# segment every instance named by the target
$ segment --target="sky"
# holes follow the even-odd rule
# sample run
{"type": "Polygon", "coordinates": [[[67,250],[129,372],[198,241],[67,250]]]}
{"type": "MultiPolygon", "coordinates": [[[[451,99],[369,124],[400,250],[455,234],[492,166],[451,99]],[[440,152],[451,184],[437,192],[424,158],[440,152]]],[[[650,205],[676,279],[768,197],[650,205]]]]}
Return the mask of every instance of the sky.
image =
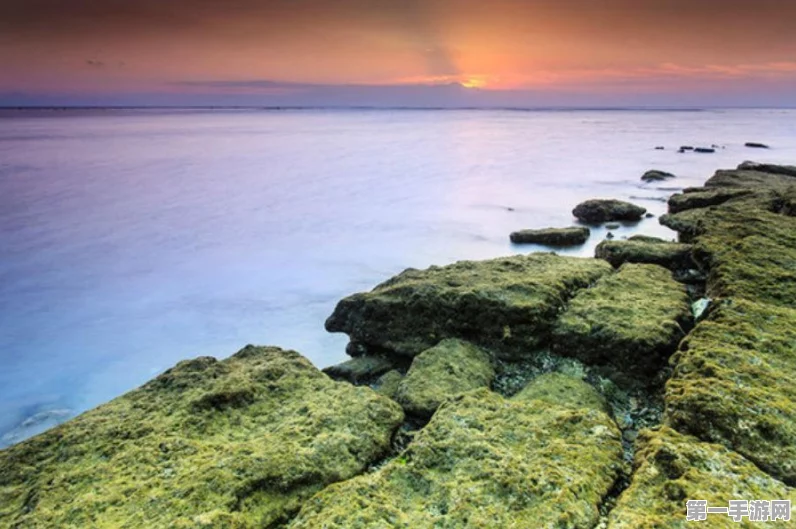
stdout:
{"type": "Polygon", "coordinates": [[[796,38],[793,31],[796,2],[781,0],[457,0],[0,0],[0,105],[178,105],[532,107],[564,106],[615,107],[796,106],[796,38]]]}

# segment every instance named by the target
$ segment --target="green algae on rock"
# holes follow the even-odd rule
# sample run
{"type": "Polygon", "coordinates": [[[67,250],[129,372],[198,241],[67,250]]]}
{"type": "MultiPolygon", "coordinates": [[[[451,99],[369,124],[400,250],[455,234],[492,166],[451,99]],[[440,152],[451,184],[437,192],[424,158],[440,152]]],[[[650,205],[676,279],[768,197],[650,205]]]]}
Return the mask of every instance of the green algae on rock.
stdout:
{"type": "Polygon", "coordinates": [[[521,230],[510,234],[510,241],[516,244],[529,243],[553,246],[571,246],[584,244],[590,235],[590,230],[586,227],[571,227],[567,228],[554,228],[521,230]]]}
{"type": "Polygon", "coordinates": [[[771,474],[791,485],[796,484],[796,384],[796,309],[731,298],[719,303],[682,343],[680,351],[673,356],[674,372],[666,387],[666,422],[678,430],[695,435],[703,440],[722,443],[743,455],[771,474]]]}
{"type": "MultiPolygon", "coordinates": [[[[720,445],[702,442],[692,437],[683,435],[667,427],[642,431],[638,440],[639,449],[635,457],[635,468],[630,486],[622,493],[609,517],[608,529],[657,529],[661,528],[682,529],[701,525],[686,520],[686,500],[706,500],[711,507],[727,507],[729,500],[790,500],[796,503],[796,492],[763,472],[748,460],[720,445]]],[[[784,522],[754,523],[746,519],[741,523],[735,522],[725,514],[714,514],[701,524],[713,528],[791,526],[784,522]]]]}
{"type": "Polygon", "coordinates": [[[409,269],[374,288],[371,292],[356,294],[341,300],[325,324],[328,331],[347,333],[356,347],[384,353],[413,357],[445,338],[461,338],[505,356],[522,357],[548,339],[551,326],[567,300],[579,289],[587,287],[612,269],[608,263],[599,260],[557,256],[553,254],[530,254],[477,262],[463,261],[444,267],[434,267],[424,270],[409,269]]]}
{"type": "Polygon", "coordinates": [[[685,287],[674,280],[670,271],[657,265],[627,263],[612,275],[604,276],[592,288],[582,291],[572,299],[567,310],[558,318],[553,331],[553,350],[557,353],[576,357],[587,364],[608,364],[623,372],[653,376],[665,363],[667,358],[676,348],[690,324],[690,307],[685,287]]]}
{"type": "Polygon", "coordinates": [[[328,484],[355,476],[390,449],[391,436],[404,418],[399,405],[367,388],[332,381],[294,351],[248,346],[223,362],[207,357],[182,362],[143,386],[41,435],[0,452],[0,527],[114,528],[119,527],[270,527],[285,521],[298,510],[302,502],[328,484]]]}
{"type": "Polygon", "coordinates": [[[420,431],[405,452],[374,473],[330,486],[307,502],[289,527],[293,529],[410,528],[428,527],[492,529],[497,528],[516,529],[553,527],[592,528],[598,519],[600,503],[611,489],[623,469],[620,431],[605,412],[589,407],[575,407],[532,399],[506,399],[484,388],[458,396],[442,405],[426,427],[420,431]]]}
{"type": "Polygon", "coordinates": [[[686,244],[674,243],[662,241],[656,242],[646,242],[639,240],[628,240],[626,241],[603,241],[596,247],[595,257],[606,260],[614,267],[618,267],[625,263],[644,263],[660,265],[673,271],[691,268],[696,266],[691,257],[692,246],[686,244]]]}
{"type": "Polygon", "coordinates": [[[395,395],[395,399],[407,413],[423,417],[430,417],[445,400],[457,394],[482,387],[489,387],[495,375],[491,356],[485,351],[469,343],[456,339],[446,339],[415,357],[407,374],[401,382],[395,395]]]}

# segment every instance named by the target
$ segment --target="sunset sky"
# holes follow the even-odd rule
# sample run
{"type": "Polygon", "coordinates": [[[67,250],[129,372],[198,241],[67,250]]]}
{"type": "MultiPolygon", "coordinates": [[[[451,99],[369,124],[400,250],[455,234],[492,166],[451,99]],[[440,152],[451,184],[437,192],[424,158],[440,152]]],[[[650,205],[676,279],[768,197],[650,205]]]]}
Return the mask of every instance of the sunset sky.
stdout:
{"type": "Polygon", "coordinates": [[[496,106],[796,106],[796,2],[777,0],[407,0],[0,0],[0,105],[301,105],[496,106]]]}

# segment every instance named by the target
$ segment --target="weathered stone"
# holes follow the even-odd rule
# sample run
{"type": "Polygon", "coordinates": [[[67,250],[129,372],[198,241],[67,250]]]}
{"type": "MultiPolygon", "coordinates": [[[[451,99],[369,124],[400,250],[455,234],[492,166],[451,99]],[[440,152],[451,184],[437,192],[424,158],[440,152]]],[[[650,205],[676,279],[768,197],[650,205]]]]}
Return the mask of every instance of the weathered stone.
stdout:
{"type": "Polygon", "coordinates": [[[646,182],[663,181],[673,178],[676,178],[674,174],[665,171],[657,170],[649,170],[642,175],[641,180],[646,182]]]}
{"type": "Polygon", "coordinates": [[[495,372],[490,355],[483,350],[469,343],[456,339],[446,339],[415,357],[407,374],[400,384],[395,396],[397,402],[402,405],[407,413],[422,417],[430,417],[443,402],[454,395],[482,387],[489,387],[495,376],[495,372]]]}
{"type": "Polygon", "coordinates": [[[672,241],[667,241],[661,238],[639,234],[629,237],[629,241],[641,242],[650,243],[666,243],[672,241]]]}
{"type": "Polygon", "coordinates": [[[789,484],[796,484],[796,386],[793,382],[796,378],[796,309],[748,301],[737,298],[720,302],[683,342],[679,351],[673,357],[674,373],[666,388],[666,421],[678,430],[695,435],[704,440],[725,444],[756,463],[760,467],[789,484]]]}
{"type": "Polygon", "coordinates": [[[269,527],[287,520],[305,500],[328,484],[355,476],[390,449],[391,436],[404,417],[400,406],[369,389],[332,381],[296,352],[249,346],[223,362],[206,357],[180,363],[142,387],[39,436],[0,452],[0,525],[6,527],[269,527]]]}
{"type": "Polygon", "coordinates": [[[360,383],[372,380],[389,371],[395,367],[394,362],[382,356],[358,356],[340,364],[334,365],[323,369],[324,373],[337,380],[347,380],[353,383],[360,383]]]}
{"type": "Polygon", "coordinates": [[[457,397],[442,406],[405,452],[374,473],[331,486],[306,503],[296,519],[288,526],[292,529],[336,529],[385,527],[416,528],[443,527],[447,528],[548,527],[592,528],[598,520],[601,501],[611,489],[622,468],[621,435],[612,419],[601,410],[533,399],[506,399],[483,388],[457,397]]]}
{"type": "Polygon", "coordinates": [[[691,257],[692,246],[685,244],[666,242],[645,242],[638,240],[628,240],[626,241],[603,241],[596,247],[595,256],[609,262],[613,267],[618,267],[625,263],[641,263],[656,264],[672,270],[686,269],[695,266],[691,257]]]}
{"type": "Polygon", "coordinates": [[[608,529],[657,529],[661,528],[682,529],[703,525],[710,528],[765,527],[785,527],[791,524],[782,521],[762,523],[752,522],[747,516],[740,524],[725,514],[712,514],[701,523],[686,521],[686,501],[691,500],[706,500],[711,507],[727,507],[730,500],[789,500],[796,503],[794,491],[761,471],[753,464],[739,455],[719,445],[706,443],[664,427],[656,430],[643,430],[638,440],[632,483],[621,495],[609,518],[608,529]]]}
{"type": "Polygon", "coordinates": [[[357,343],[376,351],[412,357],[435,345],[444,338],[461,338],[505,356],[525,357],[548,339],[552,324],[565,303],[578,289],[587,287],[612,269],[605,261],[558,256],[553,254],[530,254],[477,262],[464,261],[444,267],[432,267],[424,271],[410,269],[374,288],[371,292],[356,294],[341,301],[325,324],[328,331],[345,332],[357,343]]]}
{"type": "Polygon", "coordinates": [[[673,279],[670,271],[657,265],[641,264],[624,264],[616,274],[603,277],[591,288],[581,292],[573,298],[565,312],[559,318],[553,330],[553,351],[563,355],[574,356],[588,364],[610,364],[626,373],[635,373],[653,376],[665,363],[689,327],[691,319],[690,308],[685,288],[673,279]]]}
{"type": "Polygon", "coordinates": [[[510,241],[516,244],[523,243],[539,244],[551,246],[571,246],[583,244],[587,240],[590,235],[590,230],[585,227],[570,227],[565,228],[530,229],[514,232],[510,234],[510,241]]]}
{"type": "Polygon", "coordinates": [[[608,199],[592,199],[578,204],[573,210],[573,215],[580,220],[587,223],[600,223],[612,221],[635,221],[640,220],[647,210],[639,206],[623,201],[608,199]]]}

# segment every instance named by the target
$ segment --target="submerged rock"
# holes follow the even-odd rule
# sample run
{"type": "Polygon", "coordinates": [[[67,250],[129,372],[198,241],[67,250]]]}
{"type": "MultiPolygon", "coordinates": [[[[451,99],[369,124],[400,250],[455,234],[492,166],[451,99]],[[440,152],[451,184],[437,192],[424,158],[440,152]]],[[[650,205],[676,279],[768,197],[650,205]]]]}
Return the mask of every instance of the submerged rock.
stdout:
{"type": "Polygon", "coordinates": [[[7,527],[268,527],[287,520],[305,500],[330,483],[355,476],[390,449],[391,436],[404,418],[400,406],[367,388],[332,381],[296,352],[249,346],[223,361],[208,357],[182,362],[140,388],[45,433],[0,452],[0,519],[7,527]]]}
{"type": "MultiPolygon", "coordinates": [[[[796,503],[796,493],[759,469],[749,461],[720,445],[705,443],[665,427],[659,429],[642,431],[638,441],[639,449],[636,454],[632,482],[619,498],[609,517],[608,529],[635,529],[686,528],[700,523],[686,521],[686,500],[706,500],[709,507],[727,507],[730,500],[790,500],[796,503]]],[[[722,528],[790,525],[782,522],[756,523],[744,518],[748,525],[740,524],[725,514],[711,514],[704,523],[707,527],[722,528]]]]}
{"type": "Polygon", "coordinates": [[[704,440],[724,444],[740,453],[774,476],[791,485],[796,485],[796,386],[792,383],[796,378],[796,309],[734,299],[720,302],[683,342],[680,349],[672,359],[676,369],[666,388],[666,422],[678,430],[695,435],[704,440]]]}
{"type": "Polygon", "coordinates": [[[691,314],[685,287],[674,280],[670,271],[657,265],[628,263],[623,265],[617,273],[603,277],[591,288],[576,295],[556,323],[553,333],[553,351],[563,355],[574,356],[587,364],[610,365],[622,372],[654,376],[674,351],[690,325],[691,314]]]}
{"type": "Polygon", "coordinates": [[[745,147],[752,148],[768,149],[771,148],[767,145],[762,143],[752,142],[747,142],[746,144],[745,142],[745,147]]]}
{"type": "Polygon", "coordinates": [[[657,264],[673,271],[690,268],[694,266],[691,256],[692,247],[689,245],[662,241],[648,242],[636,239],[632,239],[625,241],[603,241],[596,247],[595,257],[607,260],[613,267],[618,267],[627,262],[657,264]]]}
{"type": "Polygon", "coordinates": [[[356,294],[341,301],[325,324],[328,331],[346,333],[361,347],[394,355],[413,357],[447,338],[461,338],[507,357],[527,356],[548,339],[551,326],[566,301],[579,289],[587,287],[612,268],[603,261],[559,256],[552,254],[531,254],[477,262],[462,261],[445,267],[432,267],[426,270],[408,270],[374,288],[371,292],[356,294]]]}
{"type": "Polygon", "coordinates": [[[340,380],[347,380],[353,383],[360,383],[372,380],[389,371],[395,367],[395,363],[389,359],[379,356],[369,356],[365,355],[356,357],[342,363],[324,368],[323,372],[335,379],[340,380]]]}
{"type": "Polygon", "coordinates": [[[641,180],[647,182],[664,181],[675,177],[675,175],[671,173],[665,171],[657,170],[649,170],[642,175],[641,180]]]}
{"type": "Polygon", "coordinates": [[[627,202],[609,199],[593,199],[578,204],[573,210],[573,215],[580,220],[587,223],[599,223],[624,220],[629,221],[637,221],[646,213],[646,209],[627,202]]]}
{"type": "Polygon", "coordinates": [[[584,244],[590,235],[590,230],[585,227],[570,227],[568,228],[558,228],[536,229],[521,230],[510,234],[510,241],[516,244],[523,243],[529,243],[553,246],[570,246],[584,244]]]}
{"type": "Polygon", "coordinates": [[[483,350],[469,343],[456,339],[446,339],[436,346],[415,357],[407,374],[400,384],[395,395],[396,401],[401,404],[406,412],[421,417],[430,417],[443,402],[454,395],[482,387],[489,387],[495,376],[495,372],[490,355],[483,350]]]}
{"type": "Polygon", "coordinates": [[[620,227],[622,226],[618,223],[607,223],[605,226],[605,228],[609,230],[614,230],[622,228],[620,227]]]}
{"type": "Polygon", "coordinates": [[[712,147],[709,148],[705,147],[698,147],[693,150],[696,153],[715,153],[716,149],[712,147]]]}
{"type": "Polygon", "coordinates": [[[452,528],[545,527],[592,528],[598,520],[600,504],[615,483],[622,469],[622,449],[620,433],[613,420],[598,406],[591,406],[600,396],[585,399],[583,404],[557,403],[530,398],[506,399],[484,388],[455,398],[442,406],[405,452],[374,473],[331,486],[306,503],[296,519],[288,526],[292,529],[396,527],[419,528],[442,527],[452,528]]]}

